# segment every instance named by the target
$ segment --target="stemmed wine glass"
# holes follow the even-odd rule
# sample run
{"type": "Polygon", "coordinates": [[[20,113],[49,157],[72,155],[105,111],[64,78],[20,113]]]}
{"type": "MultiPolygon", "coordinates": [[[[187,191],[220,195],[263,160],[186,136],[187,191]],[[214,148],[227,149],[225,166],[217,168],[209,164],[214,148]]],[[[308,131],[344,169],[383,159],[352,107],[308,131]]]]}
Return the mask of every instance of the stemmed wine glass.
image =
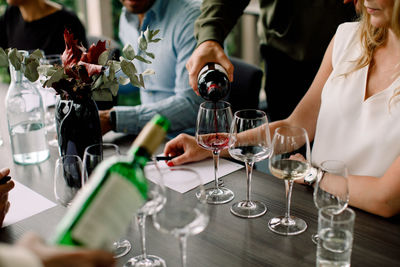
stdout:
{"type": "Polygon", "coordinates": [[[182,167],[172,167],[167,169],[162,170],[162,177],[165,183],[168,184],[170,180],[176,180],[177,175],[181,179],[181,183],[190,185],[194,189],[190,192],[197,192],[197,198],[190,193],[181,194],[172,190],[166,190],[165,194],[166,198],[165,204],[161,210],[153,215],[153,221],[155,228],[162,232],[171,234],[179,240],[181,255],[182,267],[186,267],[186,253],[187,237],[191,235],[196,235],[203,231],[209,223],[209,217],[205,191],[200,178],[196,171],[182,167]]]}
{"type": "Polygon", "coordinates": [[[245,163],[246,167],[247,181],[247,199],[233,204],[230,210],[234,215],[245,218],[253,218],[261,216],[267,212],[267,208],[262,202],[251,200],[251,180],[254,163],[265,159],[269,157],[271,153],[271,143],[269,131],[268,120],[266,114],[262,111],[251,109],[238,111],[236,112],[231,126],[229,142],[229,152],[232,157],[245,163]],[[252,130],[252,135],[250,139],[246,134],[247,130],[252,130]]]}
{"type": "Polygon", "coordinates": [[[234,197],[234,193],[229,189],[223,186],[219,186],[219,183],[217,175],[219,163],[219,157],[220,151],[228,147],[229,139],[229,131],[232,120],[232,112],[229,103],[223,101],[213,102],[206,101],[201,104],[198,113],[196,129],[196,140],[199,145],[207,150],[211,150],[213,154],[215,186],[212,188],[206,190],[207,202],[211,204],[222,204],[231,201],[234,197]]]}
{"type": "Polygon", "coordinates": [[[55,166],[54,179],[54,191],[55,197],[58,202],[64,206],[70,206],[72,201],[79,190],[81,189],[82,185],[81,179],[83,167],[82,162],[79,156],[75,155],[65,155],[56,160],[55,166]]]}
{"type": "MultiPolygon", "coordinates": [[[[102,143],[100,144],[94,144],[89,146],[85,148],[83,159],[83,163],[82,182],[84,185],[88,180],[90,175],[98,164],[102,161],[111,157],[120,155],[119,147],[115,144],[109,143],[102,143]]],[[[112,252],[115,258],[121,257],[127,254],[131,249],[131,244],[128,240],[124,239],[123,240],[115,241],[112,246],[112,252]]]]}
{"type": "MultiPolygon", "coordinates": [[[[322,162],[318,170],[318,174],[316,183],[314,189],[313,198],[315,206],[318,210],[327,207],[331,213],[336,215],[340,213],[347,208],[349,199],[348,177],[348,171],[345,163],[339,160],[327,160],[322,162]]],[[[312,235],[312,241],[317,244],[318,240],[318,234],[316,233],[312,235]]]]}
{"type": "Polygon", "coordinates": [[[147,216],[152,215],[162,209],[166,201],[165,196],[165,189],[161,172],[158,166],[156,161],[151,164],[147,165],[144,170],[146,178],[148,178],[148,188],[147,199],[143,206],[137,211],[136,217],[137,223],[139,227],[139,232],[141,240],[141,244],[142,254],[131,258],[125,263],[124,267],[129,267],[133,266],[138,267],[165,267],[166,265],[165,261],[160,257],[155,255],[151,255],[147,254],[146,246],[145,225],[147,216]],[[152,181],[149,180],[149,177],[151,177],[152,181]]]}
{"type": "Polygon", "coordinates": [[[268,225],[270,230],[278,234],[285,235],[296,235],[306,231],[307,225],[305,221],[290,214],[291,195],[292,193],[293,183],[295,179],[302,179],[308,172],[310,168],[310,149],[308,135],[304,128],[285,126],[276,129],[274,135],[272,143],[273,151],[269,161],[269,168],[271,173],[277,178],[284,179],[285,183],[286,203],[286,211],[285,216],[281,216],[275,217],[270,220],[268,225]]]}

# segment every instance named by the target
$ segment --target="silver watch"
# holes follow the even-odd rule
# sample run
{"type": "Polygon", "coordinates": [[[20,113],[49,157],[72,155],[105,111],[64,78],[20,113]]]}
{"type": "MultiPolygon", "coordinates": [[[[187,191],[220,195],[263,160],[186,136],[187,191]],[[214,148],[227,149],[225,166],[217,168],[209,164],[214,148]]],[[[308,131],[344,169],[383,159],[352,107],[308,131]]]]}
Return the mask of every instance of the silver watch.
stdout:
{"type": "Polygon", "coordinates": [[[309,171],[304,178],[304,183],[310,186],[312,186],[316,181],[318,176],[321,171],[320,169],[315,167],[311,167],[309,171]]]}

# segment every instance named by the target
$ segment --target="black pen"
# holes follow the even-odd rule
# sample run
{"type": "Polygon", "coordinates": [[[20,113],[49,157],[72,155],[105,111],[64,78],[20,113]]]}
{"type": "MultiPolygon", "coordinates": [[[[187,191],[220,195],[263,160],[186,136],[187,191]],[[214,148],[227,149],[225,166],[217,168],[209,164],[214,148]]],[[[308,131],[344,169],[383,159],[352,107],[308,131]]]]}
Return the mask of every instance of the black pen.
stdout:
{"type": "Polygon", "coordinates": [[[4,177],[0,179],[0,185],[7,183],[11,178],[10,176],[4,176],[4,177]]]}
{"type": "Polygon", "coordinates": [[[168,161],[171,160],[177,156],[157,156],[153,158],[154,160],[159,161],[164,160],[168,161]]]}

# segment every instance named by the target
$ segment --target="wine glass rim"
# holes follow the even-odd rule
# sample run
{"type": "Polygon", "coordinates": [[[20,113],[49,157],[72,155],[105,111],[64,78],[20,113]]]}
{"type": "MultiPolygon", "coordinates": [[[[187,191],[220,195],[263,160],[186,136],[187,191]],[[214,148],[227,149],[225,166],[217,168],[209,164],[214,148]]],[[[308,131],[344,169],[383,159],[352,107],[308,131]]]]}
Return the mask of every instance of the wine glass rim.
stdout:
{"type": "Polygon", "coordinates": [[[205,101],[202,103],[201,103],[199,108],[201,109],[208,110],[213,110],[217,109],[220,110],[229,109],[231,108],[231,104],[228,102],[221,100],[215,102],[211,101],[205,101]],[[210,104],[222,104],[225,106],[216,108],[211,107],[207,107],[205,106],[210,104]]]}
{"type": "Polygon", "coordinates": [[[68,155],[63,155],[58,158],[57,161],[59,161],[63,159],[70,158],[75,158],[79,160],[80,162],[81,160],[81,159],[79,155],[67,154],[68,155]]]}
{"type": "Polygon", "coordinates": [[[236,118],[250,120],[259,120],[261,118],[267,117],[266,113],[264,111],[256,109],[242,109],[244,110],[239,110],[234,113],[234,115],[236,118]],[[242,113],[247,113],[245,112],[253,112],[255,113],[257,117],[255,117],[249,118],[242,115],[242,116],[238,115],[242,113]]]}
{"type": "Polygon", "coordinates": [[[90,145],[85,148],[84,153],[85,155],[85,153],[93,155],[92,154],[94,153],[90,153],[89,150],[94,147],[111,147],[115,148],[118,154],[120,153],[120,151],[119,146],[113,143],[98,143],[90,145]]]}

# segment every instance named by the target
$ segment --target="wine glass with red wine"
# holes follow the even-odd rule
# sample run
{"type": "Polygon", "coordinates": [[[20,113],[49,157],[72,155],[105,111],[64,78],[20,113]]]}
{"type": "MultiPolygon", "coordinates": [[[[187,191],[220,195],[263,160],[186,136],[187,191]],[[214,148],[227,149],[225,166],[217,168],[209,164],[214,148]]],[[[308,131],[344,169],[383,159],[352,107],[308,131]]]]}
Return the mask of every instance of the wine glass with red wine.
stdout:
{"type": "Polygon", "coordinates": [[[201,104],[198,113],[196,129],[196,140],[199,146],[212,151],[214,162],[214,173],[215,187],[206,190],[207,203],[214,204],[222,204],[231,201],[234,197],[234,193],[229,189],[225,187],[219,186],[217,173],[219,164],[219,155],[221,150],[228,148],[230,127],[232,120],[232,112],[229,103],[222,101],[212,102],[206,101],[201,104]]]}

